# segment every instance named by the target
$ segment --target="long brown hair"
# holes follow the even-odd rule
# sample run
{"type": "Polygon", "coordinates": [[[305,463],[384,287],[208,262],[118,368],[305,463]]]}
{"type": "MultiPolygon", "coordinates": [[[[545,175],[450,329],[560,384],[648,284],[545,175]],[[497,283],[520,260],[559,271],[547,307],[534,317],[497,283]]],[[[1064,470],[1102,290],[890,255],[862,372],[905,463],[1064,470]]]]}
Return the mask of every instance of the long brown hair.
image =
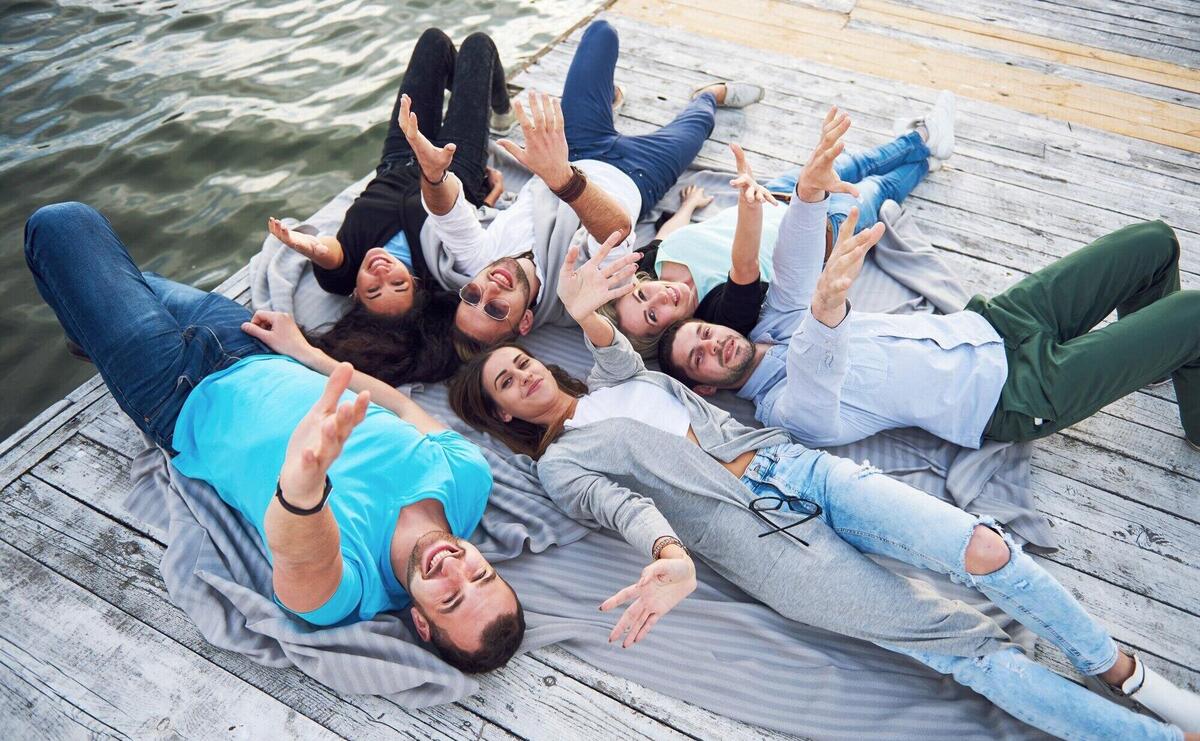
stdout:
{"type": "Polygon", "coordinates": [[[395,386],[407,383],[443,381],[454,374],[461,362],[452,339],[455,312],[459,301],[457,294],[445,290],[422,289],[416,293],[413,307],[404,315],[393,317],[376,315],[368,312],[359,301],[326,332],[306,335],[310,342],[337,360],[351,362],[355,368],[395,386]]]}
{"type": "MultiPolygon", "coordinates": [[[[449,401],[454,412],[476,430],[492,435],[503,442],[513,451],[538,459],[561,431],[561,423],[551,426],[537,424],[515,418],[505,423],[500,417],[500,409],[484,387],[483,366],[493,353],[501,348],[512,347],[531,357],[534,356],[519,344],[510,342],[498,345],[476,355],[464,364],[449,385],[449,401]]],[[[546,364],[560,390],[577,398],[589,393],[586,384],[572,376],[558,365],[546,364]]]]}

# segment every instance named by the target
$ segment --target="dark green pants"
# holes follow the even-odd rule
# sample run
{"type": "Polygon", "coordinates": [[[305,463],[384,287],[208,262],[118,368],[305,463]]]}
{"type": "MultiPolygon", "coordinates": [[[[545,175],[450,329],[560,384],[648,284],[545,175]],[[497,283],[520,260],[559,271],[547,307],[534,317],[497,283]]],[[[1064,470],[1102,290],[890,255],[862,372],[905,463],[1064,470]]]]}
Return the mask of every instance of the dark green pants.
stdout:
{"type": "Polygon", "coordinates": [[[997,408],[985,432],[985,438],[1002,441],[1021,441],[1044,437],[1088,417],[1110,403],[1156,380],[1173,377],[1183,428],[1189,440],[1200,443],[1200,291],[1181,291],[1178,266],[1180,247],[1173,231],[1161,221],[1134,224],[1108,235],[1029,276],[991,300],[976,295],[966,307],[985,316],[1004,340],[1009,369],[997,408]],[[1119,320],[1099,329],[1092,329],[1116,308],[1119,320]]]}

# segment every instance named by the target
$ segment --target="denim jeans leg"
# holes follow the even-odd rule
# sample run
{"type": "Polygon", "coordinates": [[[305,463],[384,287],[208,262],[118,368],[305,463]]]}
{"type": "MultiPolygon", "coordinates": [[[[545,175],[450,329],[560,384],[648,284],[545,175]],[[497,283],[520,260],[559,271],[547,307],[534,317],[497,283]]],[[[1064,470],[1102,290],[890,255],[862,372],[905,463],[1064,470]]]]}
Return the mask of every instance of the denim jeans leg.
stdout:
{"type": "Polygon", "coordinates": [[[564,117],[564,127],[571,160],[595,158],[608,151],[618,136],[613,120],[614,73],[619,51],[618,33],[607,21],[599,20],[589,25],[583,35],[571,63],[564,86],[561,103],[564,117]]]}
{"type": "Polygon", "coordinates": [[[838,156],[834,164],[835,171],[842,180],[851,183],[857,183],[873,175],[883,175],[902,165],[926,161],[930,155],[930,151],[917,132],[911,131],[881,146],[853,153],[847,151],[838,156]]]}
{"type": "Polygon", "coordinates": [[[179,378],[186,363],[184,338],[180,327],[145,280],[107,220],[91,207],[78,203],[62,203],[40,208],[25,224],[25,256],[40,294],[54,311],[70,339],[78,343],[91,358],[119,405],[143,431],[162,443],[162,429],[173,430],[173,418],[168,425],[159,424],[158,414],[179,388],[179,378]]]}
{"type": "Polygon", "coordinates": [[[912,657],[941,673],[953,676],[959,683],[976,691],[1013,716],[1034,727],[1060,738],[1086,740],[1105,738],[1133,741],[1182,741],[1183,735],[1179,729],[1119,706],[1058,675],[1028,658],[1015,647],[981,657],[963,658],[885,646],[890,649],[912,657]]]}
{"type": "Polygon", "coordinates": [[[216,355],[208,366],[189,368],[197,377],[197,381],[204,376],[221,369],[247,356],[272,352],[267,346],[241,330],[241,324],[250,320],[253,315],[249,309],[224,296],[172,281],[152,272],[142,273],[148,285],[186,334],[203,333],[205,343],[212,343],[216,355]]]}
{"type": "Polygon", "coordinates": [[[1010,552],[1008,564],[988,575],[968,574],[965,563],[968,544],[979,524],[998,529],[991,518],[979,518],[864,465],[835,457],[836,465],[832,466],[822,488],[826,520],[839,536],[863,552],[885,555],[950,576],[953,580],[977,588],[1005,612],[1063,650],[1075,667],[1085,674],[1099,674],[1116,662],[1116,646],[1102,625],[1092,618],[1065,588],[1005,536],[1010,552]]]}
{"type": "Polygon", "coordinates": [[[917,162],[902,164],[883,175],[870,175],[856,183],[860,195],[857,199],[848,194],[836,193],[831,195],[828,207],[829,218],[833,226],[833,237],[836,242],[842,224],[848,216],[851,208],[858,207],[860,215],[854,233],[873,226],[879,219],[879,210],[885,201],[890,199],[902,203],[928,172],[927,159],[922,159],[917,162]]]}

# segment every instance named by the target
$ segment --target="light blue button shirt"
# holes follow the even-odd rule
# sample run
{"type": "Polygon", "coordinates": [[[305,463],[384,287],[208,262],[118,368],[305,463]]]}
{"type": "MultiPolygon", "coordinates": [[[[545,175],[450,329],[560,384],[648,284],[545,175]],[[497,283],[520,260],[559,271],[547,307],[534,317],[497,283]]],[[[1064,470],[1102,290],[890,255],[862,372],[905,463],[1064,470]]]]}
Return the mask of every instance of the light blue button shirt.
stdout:
{"type": "Polygon", "coordinates": [[[977,449],[998,401],[1008,370],[1002,339],[984,317],[968,310],[948,315],[916,314],[882,314],[850,311],[836,328],[828,328],[810,315],[809,303],[821,271],[824,254],[826,203],[807,203],[794,198],[781,225],[774,260],[775,273],[761,317],[749,339],[772,345],[737,396],[754,401],[760,422],[788,429],[802,444],[819,447],[850,443],[887,429],[916,426],[956,444],[977,449]]]}

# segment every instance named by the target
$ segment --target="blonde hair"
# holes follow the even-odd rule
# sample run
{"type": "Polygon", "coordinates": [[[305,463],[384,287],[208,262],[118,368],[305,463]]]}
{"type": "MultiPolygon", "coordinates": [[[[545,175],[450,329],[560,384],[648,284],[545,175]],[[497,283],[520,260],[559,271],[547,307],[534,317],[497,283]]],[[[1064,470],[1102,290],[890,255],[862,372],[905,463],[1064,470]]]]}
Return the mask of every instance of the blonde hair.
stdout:
{"type": "MultiPolygon", "coordinates": [[[[652,359],[656,356],[656,352],[662,333],[660,332],[649,338],[641,338],[633,336],[622,326],[619,320],[616,305],[620,299],[616,299],[602,306],[597,310],[600,315],[611,321],[614,326],[626,336],[634,350],[640,354],[644,359],[652,359]]],[[[649,272],[641,271],[636,274],[633,279],[635,286],[647,281],[656,280],[649,272]]]]}

